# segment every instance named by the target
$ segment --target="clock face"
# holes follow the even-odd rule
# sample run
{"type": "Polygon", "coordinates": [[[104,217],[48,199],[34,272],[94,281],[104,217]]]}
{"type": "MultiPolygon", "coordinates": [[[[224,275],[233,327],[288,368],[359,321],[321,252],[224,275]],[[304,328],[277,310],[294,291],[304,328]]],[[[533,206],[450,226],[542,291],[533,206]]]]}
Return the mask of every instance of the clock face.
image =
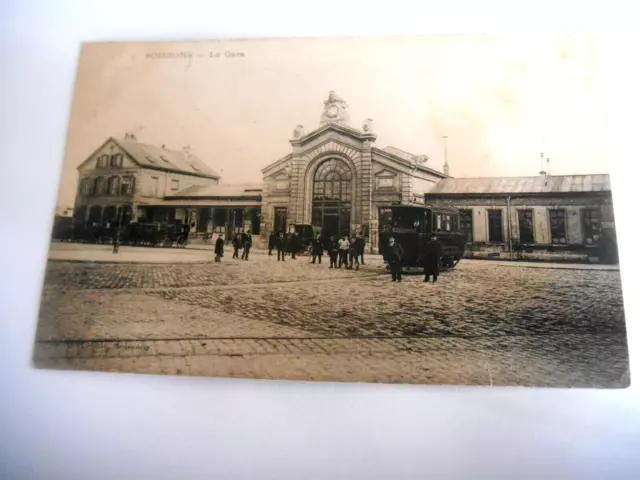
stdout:
{"type": "Polygon", "coordinates": [[[333,118],[337,116],[338,114],[338,107],[334,105],[328,108],[326,113],[328,117],[333,118]]]}

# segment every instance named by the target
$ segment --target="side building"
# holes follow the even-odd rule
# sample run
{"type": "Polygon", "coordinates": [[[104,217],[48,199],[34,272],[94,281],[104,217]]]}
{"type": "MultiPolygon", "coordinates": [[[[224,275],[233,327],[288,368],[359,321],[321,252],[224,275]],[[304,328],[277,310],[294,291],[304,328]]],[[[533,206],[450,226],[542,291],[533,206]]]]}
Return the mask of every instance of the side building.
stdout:
{"type": "Polygon", "coordinates": [[[186,147],[181,151],[175,151],[164,148],[141,143],[132,135],[127,134],[124,139],[109,138],[82,163],[78,167],[79,177],[77,194],[74,209],[74,218],[80,221],[98,224],[109,222],[121,222],[125,224],[133,221],[146,222],[172,222],[168,211],[162,211],[153,208],[158,201],[171,194],[194,186],[209,186],[219,184],[220,177],[191,152],[190,148],[186,147]]]}
{"type": "Polygon", "coordinates": [[[594,175],[548,175],[543,172],[540,176],[522,177],[452,178],[440,181],[425,197],[426,205],[445,205],[460,209],[460,227],[467,235],[470,250],[490,253],[509,252],[515,249],[582,252],[615,245],[615,224],[609,175],[604,174],[594,175]]]}

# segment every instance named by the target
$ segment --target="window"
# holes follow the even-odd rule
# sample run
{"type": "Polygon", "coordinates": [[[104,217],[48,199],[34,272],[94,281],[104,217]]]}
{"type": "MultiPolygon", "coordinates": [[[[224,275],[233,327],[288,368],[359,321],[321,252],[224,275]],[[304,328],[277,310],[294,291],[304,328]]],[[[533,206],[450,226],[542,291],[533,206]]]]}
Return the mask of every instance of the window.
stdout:
{"type": "Polygon", "coordinates": [[[133,193],[133,185],[134,181],[133,177],[130,176],[126,176],[122,178],[122,180],[120,189],[122,195],[132,195],[133,193]]]}
{"type": "Polygon", "coordinates": [[[534,243],[534,235],[533,212],[531,209],[525,209],[521,210],[518,210],[519,239],[520,244],[527,244],[534,243]]]}
{"type": "Polygon", "coordinates": [[[549,211],[550,222],[551,238],[553,244],[566,244],[566,211],[563,209],[555,209],[549,211]]]}
{"type": "Polygon", "coordinates": [[[158,197],[159,195],[159,177],[151,177],[150,182],[150,191],[152,196],[158,197]]]}
{"type": "Polygon", "coordinates": [[[442,230],[442,215],[440,214],[435,214],[435,230],[438,231],[442,230]]]}
{"type": "Polygon", "coordinates": [[[597,208],[582,209],[582,223],[584,239],[586,244],[594,244],[600,239],[602,230],[602,217],[601,210],[597,208]]]}
{"type": "Polygon", "coordinates": [[[377,187],[380,188],[393,188],[393,178],[391,177],[380,177],[378,178],[377,179],[377,187]]]}
{"type": "Polygon", "coordinates": [[[287,207],[276,207],[274,210],[274,223],[273,225],[274,231],[284,233],[286,232],[287,216],[287,207]]]}
{"type": "Polygon", "coordinates": [[[106,183],[105,178],[101,177],[99,177],[94,180],[94,186],[93,191],[94,195],[102,195],[105,193],[106,189],[106,183]]]}
{"type": "Polygon", "coordinates": [[[190,165],[194,171],[199,172],[200,172],[200,169],[196,166],[192,164],[190,165]]]}
{"type": "Polygon", "coordinates": [[[93,192],[93,180],[90,178],[86,178],[82,180],[82,190],[81,190],[83,195],[88,196],[92,194],[93,192]]]}
{"type": "Polygon", "coordinates": [[[489,238],[489,242],[503,242],[502,210],[488,210],[488,220],[489,238]]]}
{"type": "Polygon", "coordinates": [[[179,180],[177,179],[172,179],[171,182],[171,189],[174,190],[178,190],[179,188],[179,180]]]}
{"type": "Polygon", "coordinates": [[[160,157],[162,161],[166,163],[170,163],[168,159],[161,155],[160,157]]]}
{"type": "Polygon", "coordinates": [[[466,237],[466,242],[473,242],[473,210],[460,210],[460,219],[459,217],[460,225],[460,230],[466,237]]]}
{"type": "Polygon", "coordinates": [[[110,177],[109,180],[108,185],[108,189],[109,195],[118,195],[119,191],[119,181],[118,177],[110,177]]]}
{"type": "Polygon", "coordinates": [[[101,169],[102,168],[107,168],[109,165],[109,156],[107,155],[100,155],[97,160],[97,168],[101,169]]]}
{"type": "Polygon", "coordinates": [[[313,200],[323,202],[351,202],[351,194],[352,182],[351,171],[345,162],[337,159],[331,159],[321,164],[317,170],[314,177],[313,192],[313,200]]]}
{"type": "Polygon", "coordinates": [[[149,156],[148,157],[147,155],[146,160],[153,164],[157,163],[156,162],[154,159],[149,156]]]}
{"type": "Polygon", "coordinates": [[[447,231],[451,231],[452,227],[452,216],[450,215],[443,215],[443,230],[447,231]]]}
{"type": "Polygon", "coordinates": [[[110,162],[110,166],[114,168],[121,168],[123,164],[123,155],[121,154],[115,154],[111,156],[110,162]]]}

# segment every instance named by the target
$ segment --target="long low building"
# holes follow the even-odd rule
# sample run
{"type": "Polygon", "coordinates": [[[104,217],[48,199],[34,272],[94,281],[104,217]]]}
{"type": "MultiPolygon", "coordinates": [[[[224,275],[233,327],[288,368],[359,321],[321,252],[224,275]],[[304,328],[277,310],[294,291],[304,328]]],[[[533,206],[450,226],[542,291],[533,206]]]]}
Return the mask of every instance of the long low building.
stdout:
{"type": "Polygon", "coordinates": [[[490,250],[510,250],[518,245],[529,248],[579,249],[583,247],[598,246],[615,236],[615,224],[609,175],[566,175],[552,176],[542,172],[539,176],[521,177],[453,178],[442,180],[425,196],[425,204],[446,205],[459,209],[461,226],[472,248],[490,250]]]}

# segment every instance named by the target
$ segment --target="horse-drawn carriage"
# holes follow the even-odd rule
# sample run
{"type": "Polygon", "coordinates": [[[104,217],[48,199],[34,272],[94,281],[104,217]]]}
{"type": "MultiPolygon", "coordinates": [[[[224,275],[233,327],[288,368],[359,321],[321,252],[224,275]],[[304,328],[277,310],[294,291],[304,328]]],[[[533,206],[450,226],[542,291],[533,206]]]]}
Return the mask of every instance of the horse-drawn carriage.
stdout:
{"type": "Polygon", "coordinates": [[[460,232],[459,211],[452,208],[397,205],[379,208],[379,252],[384,256],[389,246],[389,238],[393,237],[401,246],[404,252],[402,263],[403,270],[409,271],[423,267],[423,248],[434,233],[443,246],[440,263],[443,268],[454,268],[463,256],[465,249],[466,235],[460,232]]]}

